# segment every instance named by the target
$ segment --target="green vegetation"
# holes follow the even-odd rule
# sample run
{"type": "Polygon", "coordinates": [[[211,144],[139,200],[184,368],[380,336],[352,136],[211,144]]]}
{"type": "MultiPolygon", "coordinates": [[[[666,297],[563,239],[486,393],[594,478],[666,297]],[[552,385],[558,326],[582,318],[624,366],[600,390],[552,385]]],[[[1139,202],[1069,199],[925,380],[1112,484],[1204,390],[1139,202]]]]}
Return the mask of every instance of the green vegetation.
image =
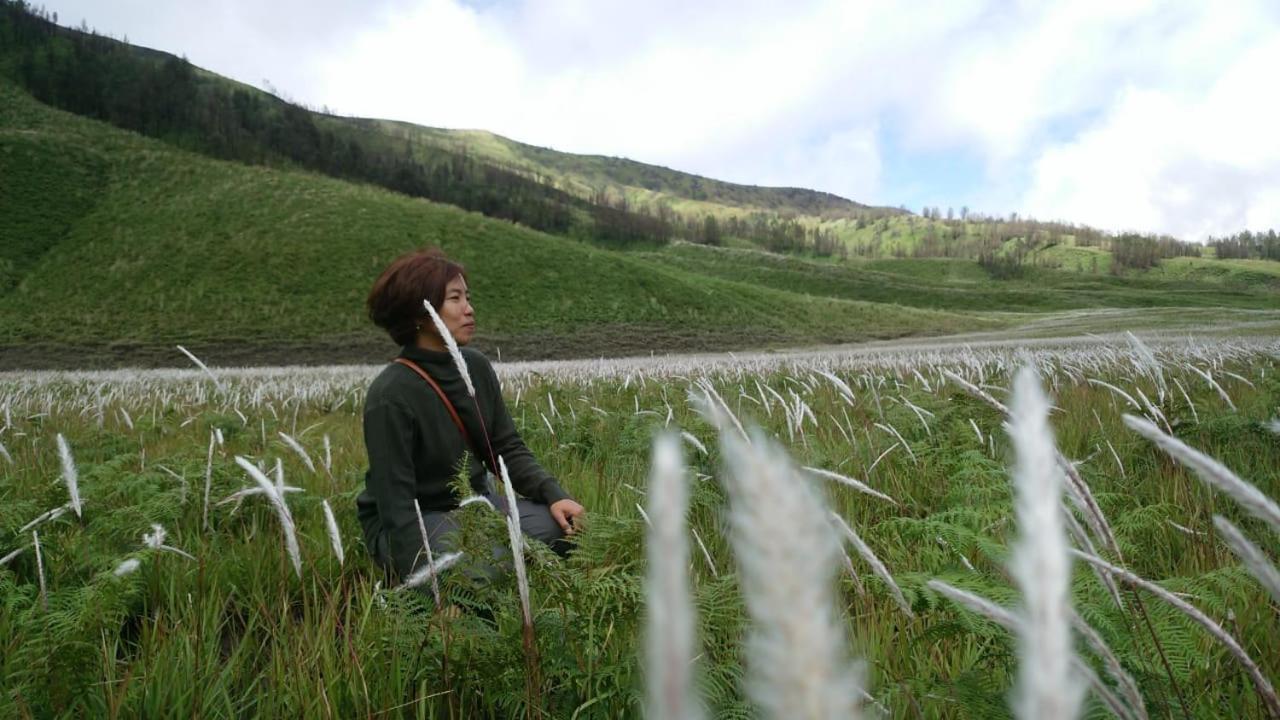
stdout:
{"type": "Polygon", "coordinates": [[[510,357],[612,354],[677,348],[718,349],[838,342],[995,327],[1006,323],[973,315],[881,305],[713,277],[637,255],[614,252],[445,206],[310,174],[215,161],[41,105],[12,86],[0,82],[0,174],[32,181],[5,185],[19,195],[0,218],[0,235],[18,237],[34,226],[43,229],[19,246],[5,243],[7,288],[0,296],[0,331],[8,362],[93,361],[89,354],[122,352],[135,363],[154,347],[171,359],[175,342],[213,350],[215,363],[259,359],[306,362],[383,358],[392,348],[363,316],[363,299],[375,275],[399,252],[437,243],[468,266],[481,321],[483,346],[502,349],[510,357]],[[61,225],[46,222],[56,212],[61,225]]]}
{"type": "MultiPolygon", "coordinates": [[[[0,435],[13,459],[0,476],[0,557],[21,551],[0,573],[0,716],[187,717],[527,717],[519,605],[512,576],[478,586],[456,571],[443,578],[444,601],[462,612],[435,614],[430,596],[391,592],[361,547],[354,503],[365,469],[359,410],[366,374],[292,371],[222,377],[225,393],[195,373],[0,380],[10,420],[0,435]],[[283,463],[286,482],[304,491],[286,496],[301,538],[303,573],[299,580],[284,553],[279,522],[261,496],[219,505],[218,501],[251,483],[233,456],[283,463]],[[66,435],[78,467],[84,511],[38,525],[48,602],[44,608],[28,521],[67,502],[54,437],[66,435]],[[339,567],[325,533],[321,499],[335,509],[347,554],[339,567]],[[141,545],[153,522],[168,530],[167,544],[196,556],[194,561],[141,545]],[[212,450],[209,528],[201,521],[206,455],[215,427],[226,441],[212,450]],[[317,466],[313,473],[276,433],[296,436],[317,466]],[[112,572],[126,557],[142,561],[134,573],[118,578],[112,572]]],[[[1008,633],[943,599],[925,585],[934,577],[1013,607],[1019,599],[1004,570],[1013,535],[1008,443],[996,412],[938,378],[938,367],[883,358],[861,365],[830,355],[783,371],[739,365],[709,375],[734,412],[782,441],[798,463],[857,477],[897,500],[896,506],[834,483],[824,483],[829,506],[855,527],[899,583],[915,617],[907,618],[866,563],[852,557],[864,593],[840,569],[838,599],[852,654],[867,659],[867,689],[895,717],[1005,718],[1017,648],[1008,633]],[[781,404],[755,382],[812,409],[796,432],[781,404]],[[850,402],[812,368],[829,369],[855,390],[850,402]]],[[[692,482],[690,519],[715,568],[694,544],[689,570],[700,621],[696,671],[714,717],[749,717],[739,645],[747,621],[729,541],[716,432],[684,401],[699,372],[656,364],[608,377],[551,368],[506,379],[506,398],[530,448],[591,513],[576,554],[566,563],[535,547],[530,572],[541,682],[535,697],[546,717],[614,718],[639,716],[645,524],[635,506],[644,504],[651,438],[667,417],[707,445],[707,455],[685,446],[692,482]]],[[[1280,623],[1265,592],[1214,534],[1211,515],[1224,514],[1275,559],[1280,543],[1264,524],[1195,479],[1120,423],[1123,399],[1078,377],[1080,371],[1152,398],[1182,440],[1215,456],[1273,498],[1280,494],[1280,443],[1264,426],[1280,403],[1280,365],[1269,355],[1200,344],[1207,357],[1231,357],[1213,371],[1239,410],[1235,413],[1187,364],[1206,360],[1157,348],[1171,392],[1162,402],[1152,380],[1134,378],[1129,358],[1104,347],[1036,358],[1056,387],[1052,421],[1059,446],[1078,466],[1113,527],[1128,568],[1184,596],[1235,634],[1269,678],[1280,674],[1280,623]],[[1191,406],[1172,385],[1175,378],[1188,389],[1191,406]]],[[[1239,666],[1197,626],[1148,594],[1142,600],[1150,631],[1128,592],[1121,611],[1082,563],[1075,563],[1073,602],[1137,681],[1151,717],[1261,718],[1263,711],[1239,666]]],[[[952,354],[940,362],[1004,387],[1017,357],[952,354]]],[[[474,553],[505,538],[497,518],[475,505],[466,511],[464,547],[474,553]]],[[[1109,677],[1081,642],[1079,652],[1101,677],[1109,677]]],[[[1095,697],[1088,717],[1104,716],[1095,697]]]]}

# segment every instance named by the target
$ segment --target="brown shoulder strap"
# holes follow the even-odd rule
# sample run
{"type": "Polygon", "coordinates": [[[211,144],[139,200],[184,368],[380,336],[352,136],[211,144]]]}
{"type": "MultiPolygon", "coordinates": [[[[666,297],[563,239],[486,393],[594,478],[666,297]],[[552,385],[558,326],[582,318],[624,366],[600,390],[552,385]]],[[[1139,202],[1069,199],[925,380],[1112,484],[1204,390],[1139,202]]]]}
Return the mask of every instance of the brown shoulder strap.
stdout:
{"type": "Polygon", "coordinates": [[[416,364],[402,357],[398,357],[392,360],[411,369],[427,382],[440,398],[460,431],[468,447],[472,447],[470,437],[463,423],[454,406],[437,382],[426,372],[416,364]]]}

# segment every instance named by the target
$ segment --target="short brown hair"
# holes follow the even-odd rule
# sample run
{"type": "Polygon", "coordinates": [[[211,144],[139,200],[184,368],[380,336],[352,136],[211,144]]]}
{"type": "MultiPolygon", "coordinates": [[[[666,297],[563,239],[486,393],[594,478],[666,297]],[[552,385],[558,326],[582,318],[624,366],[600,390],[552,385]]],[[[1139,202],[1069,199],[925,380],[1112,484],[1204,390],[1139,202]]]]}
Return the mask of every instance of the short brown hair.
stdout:
{"type": "Polygon", "coordinates": [[[443,303],[446,285],[459,275],[467,277],[462,265],[448,259],[440,248],[425,248],[399,256],[384,270],[374,283],[366,302],[369,317],[374,324],[386,330],[398,345],[408,345],[414,342],[421,319],[427,315],[422,300],[429,300],[438,311],[443,303]]]}

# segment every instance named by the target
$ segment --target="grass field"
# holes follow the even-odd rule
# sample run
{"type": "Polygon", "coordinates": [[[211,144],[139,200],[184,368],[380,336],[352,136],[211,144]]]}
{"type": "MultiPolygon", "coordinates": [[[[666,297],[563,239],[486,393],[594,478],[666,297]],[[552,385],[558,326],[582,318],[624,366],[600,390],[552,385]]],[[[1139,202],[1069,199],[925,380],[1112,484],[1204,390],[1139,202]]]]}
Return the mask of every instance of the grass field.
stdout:
{"type": "MultiPolygon", "coordinates": [[[[1275,340],[1149,339],[1168,391],[1122,336],[1092,339],[916,344],[862,351],[500,365],[508,404],[531,450],[591,512],[576,553],[567,563],[535,548],[529,563],[539,679],[529,695],[514,579],[478,586],[454,571],[441,578],[445,602],[467,609],[458,616],[433,613],[430,596],[390,591],[362,549],[353,507],[365,470],[359,408],[374,367],[214,370],[224,390],[197,371],[0,374],[0,439],[12,461],[0,460],[0,557],[19,551],[0,571],[0,716],[97,716],[416,717],[631,717],[640,714],[645,522],[650,443],[664,426],[686,429],[707,451],[686,442],[691,528],[697,534],[688,569],[697,616],[695,683],[714,717],[753,716],[740,641],[749,621],[728,526],[729,492],[714,426],[690,404],[706,378],[741,422],[760,426],[799,463],[861,479],[897,505],[812,476],[831,508],[851,524],[885,564],[913,615],[903,614],[885,581],[854,555],[858,584],[841,569],[831,569],[848,656],[866,659],[867,716],[1005,718],[1018,652],[1008,632],[944,599],[925,584],[936,577],[1014,608],[1020,597],[1004,569],[1014,535],[1009,445],[998,414],[944,375],[950,369],[1003,399],[1012,369],[1030,360],[1039,368],[1056,407],[1050,418],[1058,445],[1090,487],[1117,538],[1107,557],[1179,594],[1232,632],[1272,682],[1280,677],[1280,619],[1266,594],[1217,537],[1210,516],[1229,517],[1273,560],[1280,554],[1277,536],[1120,423],[1123,412],[1160,416],[1181,440],[1218,458],[1273,499],[1280,494],[1280,438],[1266,424],[1280,412],[1280,367],[1275,340]],[[233,461],[237,455],[283,469],[302,550],[303,574],[298,578],[284,553],[279,522],[261,495],[230,505],[219,501],[252,482],[233,461]],[[65,435],[77,470],[84,511],[24,527],[46,511],[68,503],[55,437],[65,435]],[[347,558],[340,566],[326,536],[321,499],[333,505],[347,558]],[[144,548],[141,538],[155,522],[167,529],[166,543],[195,557],[144,548]],[[1152,402],[1139,413],[1118,393],[1089,381],[1102,380],[1152,402]],[[301,442],[316,470],[281,440],[282,431],[301,442]],[[141,561],[135,572],[118,578],[113,571],[129,557],[141,561]],[[208,525],[203,522],[205,476],[210,478],[208,525]],[[1210,372],[1225,398],[1196,371],[1210,372]],[[851,387],[847,396],[822,371],[851,387]]],[[[1125,592],[1122,611],[1083,563],[1075,563],[1071,600],[1134,677],[1150,717],[1264,717],[1260,702],[1243,670],[1201,628],[1153,596],[1125,592]]],[[[475,507],[466,510],[464,547],[474,550],[505,537],[495,516],[475,507]]],[[[1096,655],[1082,643],[1077,652],[1113,688],[1096,655]]],[[[1107,715],[1093,694],[1087,716],[1107,715]]]]}

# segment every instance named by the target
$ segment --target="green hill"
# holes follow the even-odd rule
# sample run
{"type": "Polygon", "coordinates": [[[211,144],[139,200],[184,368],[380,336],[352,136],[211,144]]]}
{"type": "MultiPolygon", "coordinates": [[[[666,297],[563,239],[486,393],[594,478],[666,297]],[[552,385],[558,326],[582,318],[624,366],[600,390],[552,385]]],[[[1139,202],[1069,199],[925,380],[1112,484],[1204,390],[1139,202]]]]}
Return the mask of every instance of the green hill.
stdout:
{"type": "Polygon", "coordinates": [[[0,215],[5,284],[0,299],[0,362],[6,366],[160,361],[174,362],[172,344],[183,343],[215,362],[377,360],[393,350],[363,316],[363,298],[376,273],[400,252],[435,243],[468,265],[480,318],[480,344],[511,357],[583,356],[679,349],[718,349],[835,342],[993,327],[1007,322],[966,314],[854,301],[712,276],[652,256],[611,251],[446,206],[303,172],[217,161],[42,105],[8,83],[0,83],[0,215]]]}

